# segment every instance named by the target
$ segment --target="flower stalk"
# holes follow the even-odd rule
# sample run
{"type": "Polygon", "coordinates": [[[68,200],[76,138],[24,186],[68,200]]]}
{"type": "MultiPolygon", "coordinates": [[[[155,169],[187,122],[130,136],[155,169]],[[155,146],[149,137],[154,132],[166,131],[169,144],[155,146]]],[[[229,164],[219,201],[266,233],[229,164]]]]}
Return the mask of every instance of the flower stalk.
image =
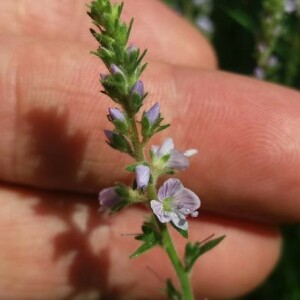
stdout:
{"type": "Polygon", "coordinates": [[[110,0],[95,0],[91,2],[89,14],[98,31],[91,29],[91,33],[99,43],[99,48],[93,53],[103,61],[108,70],[108,74],[100,74],[100,82],[104,89],[102,92],[121,108],[109,108],[108,120],[114,125],[114,130],[105,130],[107,141],[111,147],[134,158],[134,163],[125,169],[136,174],[131,187],[121,184],[107,188],[99,193],[99,202],[103,209],[109,210],[113,213],[132,205],[142,203],[152,210],[152,217],[142,225],[142,233],[135,238],[143,243],[130,257],[136,257],[156,246],[161,246],[166,252],[176,272],[180,286],[180,292],[175,288],[170,280],[167,280],[166,292],[170,299],[194,300],[194,297],[189,277],[191,269],[197,258],[205,252],[200,250],[200,244],[187,244],[184,259],[180,259],[177,253],[166,223],[170,222],[183,237],[188,238],[188,228],[187,215],[198,216],[198,210],[200,206],[200,200],[196,194],[184,187],[178,179],[170,178],[157,190],[156,185],[160,175],[173,174],[177,171],[186,169],[189,165],[189,157],[196,153],[196,149],[191,149],[183,153],[176,149],[172,138],[168,138],[161,146],[151,146],[149,159],[145,154],[148,142],[157,133],[168,128],[170,124],[163,124],[163,118],[160,112],[160,106],[157,102],[147,111],[143,111],[140,121],[138,115],[148,94],[144,90],[144,83],[139,79],[148,64],[142,62],[147,51],[142,52],[135,46],[127,46],[133,22],[128,25],[122,22],[120,18],[124,4],[111,4],[110,0]]]}

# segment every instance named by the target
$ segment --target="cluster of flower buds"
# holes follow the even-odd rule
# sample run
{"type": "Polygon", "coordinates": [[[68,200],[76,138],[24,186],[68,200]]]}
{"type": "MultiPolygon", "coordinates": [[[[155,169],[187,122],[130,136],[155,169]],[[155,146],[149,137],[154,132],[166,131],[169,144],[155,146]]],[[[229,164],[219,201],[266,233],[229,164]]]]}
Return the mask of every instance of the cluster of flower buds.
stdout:
{"type": "Polygon", "coordinates": [[[100,82],[104,89],[102,92],[113,100],[120,107],[109,107],[108,112],[108,119],[114,126],[113,130],[104,130],[108,144],[115,149],[128,154],[136,159],[136,163],[126,169],[135,172],[135,179],[131,188],[119,184],[114,187],[107,188],[100,192],[99,199],[101,206],[112,211],[117,211],[130,204],[146,202],[152,207],[154,213],[161,222],[166,222],[170,221],[179,228],[187,230],[186,216],[190,214],[196,216],[195,211],[200,207],[200,200],[194,193],[184,188],[178,179],[170,179],[159,189],[157,199],[149,199],[148,188],[151,184],[155,186],[159,176],[166,174],[172,174],[178,171],[186,169],[189,165],[188,157],[198,152],[192,149],[183,153],[176,149],[171,138],[166,139],[162,146],[152,146],[150,152],[150,159],[149,163],[143,155],[146,144],[153,135],[167,128],[169,124],[163,124],[163,118],[160,111],[160,106],[158,102],[143,112],[140,120],[137,120],[137,113],[142,109],[146,95],[144,85],[140,78],[147,65],[143,61],[146,51],[142,52],[134,45],[127,47],[128,40],[131,30],[132,22],[128,25],[119,21],[123,5],[112,4],[107,0],[93,0],[91,6],[90,15],[100,32],[91,29],[91,32],[100,45],[95,54],[104,62],[108,70],[107,74],[100,74],[100,82]]]}

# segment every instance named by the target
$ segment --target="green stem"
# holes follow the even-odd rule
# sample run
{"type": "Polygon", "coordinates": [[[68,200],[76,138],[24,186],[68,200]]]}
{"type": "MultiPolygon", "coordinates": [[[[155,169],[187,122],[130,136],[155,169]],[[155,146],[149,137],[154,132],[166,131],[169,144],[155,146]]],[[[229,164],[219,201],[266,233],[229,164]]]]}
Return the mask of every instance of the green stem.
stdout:
{"type": "Polygon", "coordinates": [[[134,150],[134,152],[135,158],[137,162],[140,162],[145,160],[144,153],[144,147],[142,143],[141,142],[140,144],[138,131],[136,123],[136,119],[134,115],[129,115],[130,122],[131,128],[131,139],[134,150]]]}
{"type": "MultiPolygon", "coordinates": [[[[159,222],[154,218],[157,223],[157,226],[160,230],[162,237],[162,245],[163,249],[167,252],[169,258],[176,272],[178,279],[180,283],[183,296],[183,300],[194,300],[193,292],[188,274],[185,270],[179,258],[177,253],[173,242],[166,225],[159,222]]],[[[130,114],[129,118],[131,123],[131,138],[132,144],[134,148],[135,157],[138,162],[145,161],[144,150],[144,146],[143,142],[140,142],[139,137],[135,116],[130,114]]],[[[154,184],[148,184],[147,191],[149,200],[152,199],[157,199],[157,192],[154,184]]]]}
{"type": "MultiPolygon", "coordinates": [[[[187,272],[185,271],[183,266],[176,251],[174,244],[170,235],[166,224],[161,223],[157,221],[156,217],[154,217],[156,223],[158,228],[159,228],[162,235],[162,245],[163,249],[167,252],[169,258],[176,272],[178,279],[180,283],[183,296],[183,300],[194,300],[193,291],[190,283],[190,279],[187,272]]],[[[157,193],[154,184],[149,184],[147,188],[148,195],[150,199],[157,199],[157,193]]]]}
{"type": "Polygon", "coordinates": [[[184,269],[184,268],[179,258],[170,235],[166,224],[158,224],[161,226],[159,226],[161,230],[162,236],[162,244],[170,259],[173,265],[180,283],[183,296],[183,300],[194,300],[193,292],[188,274],[184,269]]]}

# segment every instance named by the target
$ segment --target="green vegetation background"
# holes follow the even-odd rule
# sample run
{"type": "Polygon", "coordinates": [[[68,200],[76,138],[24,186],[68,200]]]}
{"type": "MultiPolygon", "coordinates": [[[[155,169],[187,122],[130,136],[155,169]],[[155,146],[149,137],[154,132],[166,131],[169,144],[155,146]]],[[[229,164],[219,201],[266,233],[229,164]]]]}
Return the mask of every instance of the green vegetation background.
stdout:
{"type": "MultiPolygon", "coordinates": [[[[261,25],[263,10],[262,1],[254,0],[215,0],[210,15],[215,27],[214,33],[210,37],[217,52],[221,69],[251,76],[256,65],[256,57],[257,41],[262,30],[261,25]]],[[[285,300],[300,300],[300,253],[299,249],[300,241],[300,225],[289,225],[282,228],[284,238],[283,255],[277,267],[265,283],[256,290],[240,300],[258,300],[262,299],[285,300]]],[[[272,52],[279,59],[280,65],[275,71],[271,80],[300,90],[300,17],[296,13],[286,16],[281,25],[283,33],[272,52]]],[[[182,14],[193,23],[199,12],[194,8],[192,0],[165,0],[165,2],[182,14]]],[[[271,2],[275,0],[263,0],[271,2]]]]}

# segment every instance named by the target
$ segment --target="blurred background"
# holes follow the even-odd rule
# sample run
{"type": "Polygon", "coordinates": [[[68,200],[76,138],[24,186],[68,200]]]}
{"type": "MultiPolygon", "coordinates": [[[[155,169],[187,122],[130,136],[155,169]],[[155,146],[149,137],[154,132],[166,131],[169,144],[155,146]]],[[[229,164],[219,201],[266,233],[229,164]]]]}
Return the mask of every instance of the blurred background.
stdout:
{"type": "MultiPolygon", "coordinates": [[[[188,20],[210,39],[217,53],[221,69],[247,75],[253,76],[259,79],[277,83],[300,90],[300,0],[176,0],[163,0],[169,5],[188,20]]],[[[265,283],[252,293],[239,300],[261,299],[300,300],[300,225],[289,225],[282,228],[284,239],[283,254],[280,263],[265,283]]]]}

